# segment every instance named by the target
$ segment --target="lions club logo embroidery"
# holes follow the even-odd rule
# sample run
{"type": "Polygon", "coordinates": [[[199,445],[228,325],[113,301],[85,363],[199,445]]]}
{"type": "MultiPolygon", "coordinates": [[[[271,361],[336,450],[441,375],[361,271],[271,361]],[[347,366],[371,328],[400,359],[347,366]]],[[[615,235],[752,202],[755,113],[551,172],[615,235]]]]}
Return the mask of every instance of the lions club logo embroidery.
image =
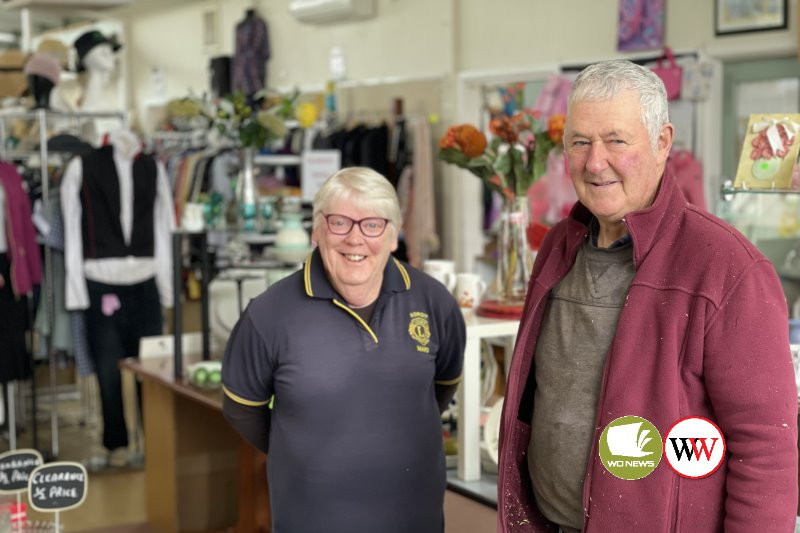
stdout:
{"type": "Polygon", "coordinates": [[[431,337],[428,319],[428,314],[421,312],[412,312],[410,315],[410,320],[408,330],[410,335],[417,344],[416,349],[421,352],[428,353],[429,349],[427,346],[431,337]]]}

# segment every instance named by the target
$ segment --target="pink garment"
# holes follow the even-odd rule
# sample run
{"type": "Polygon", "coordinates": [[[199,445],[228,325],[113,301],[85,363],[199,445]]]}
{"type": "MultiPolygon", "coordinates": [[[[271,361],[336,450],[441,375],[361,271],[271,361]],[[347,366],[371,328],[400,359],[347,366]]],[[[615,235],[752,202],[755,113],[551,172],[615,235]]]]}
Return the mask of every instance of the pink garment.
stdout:
{"type": "Polygon", "coordinates": [[[552,74],[547,79],[537,98],[534,108],[541,113],[545,119],[557,114],[561,114],[566,115],[567,107],[567,103],[572,83],[569,78],[558,74],[552,74]]]}
{"type": "Polygon", "coordinates": [[[702,165],[689,150],[678,150],[672,152],[667,161],[667,169],[675,176],[679,188],[686,198],[688,202],[704,210],[707,210],[705,199],[703,179],[703,170],[702,165]]]}
{"type": "Polygon", "coordinates": [[[431,132],[430,126],[424,118],[416,118],[411,121],[413,140],[413,162],[411,166],[404,169],[398,182],[398,193],[406,200],[402,203],[404,235],[408,262],[416,268],[421,268],[423,261],[428,258],[430,252],[438,249],[439,241],[436,231],[433,174],[433,160],[431,132]]]}
{"type": "Polygon", "coordinates": [[[0,184],[5,192],[5,201],[4,211],[8,253],[11,265],[11,281],[14,294],[18,297],[29,292],[33,286],[41,281],[41,263],[39,251],[36,241],[36,234],[31,217],[32,213],[30,201],[22,186],[22,178],[13,165],[5,162],[0,162],[0,184]]]}
{"type": "Polygon", "coordinates": [[[566,167],[566,158],[563,154],[551,151],[548,157],[546,174],[529,188],[528,195],[530,210],[530,221],[539,222],[549,225],[553,225],[567,216],[573,204],[578,200],[566,167]]]}

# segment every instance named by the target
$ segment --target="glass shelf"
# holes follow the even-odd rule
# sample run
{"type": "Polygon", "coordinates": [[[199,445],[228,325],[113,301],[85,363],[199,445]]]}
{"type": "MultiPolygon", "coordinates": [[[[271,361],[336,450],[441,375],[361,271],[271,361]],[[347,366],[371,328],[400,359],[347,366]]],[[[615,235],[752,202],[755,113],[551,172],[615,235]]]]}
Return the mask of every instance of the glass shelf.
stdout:
{"type": "Polygon", "coordinates": [[[800,190],[772,189],[745,189],[721,188],[721,193],[723,196],[739,194],[779,194],[784,195],[788,194],[793,195],[800,195],[800,190]]]}

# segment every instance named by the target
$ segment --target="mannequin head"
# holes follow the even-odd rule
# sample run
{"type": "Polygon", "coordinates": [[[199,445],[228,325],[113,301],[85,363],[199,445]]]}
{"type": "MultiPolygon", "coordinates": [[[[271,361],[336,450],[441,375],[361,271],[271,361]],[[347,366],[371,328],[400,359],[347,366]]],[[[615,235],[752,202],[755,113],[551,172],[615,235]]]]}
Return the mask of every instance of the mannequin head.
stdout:
{"type": "Polygon", "coordinates": [[[96,46],[89,51],[82,60],[83,65],[87,72],[109,73],[113,71],[114,67],[114,55],[111,45],[105,43],[96,46]]]}
{"type": "Polygon", "coordinates": [[[28,87],[34,98],[36,108],[48,108],[50,95],[52,88],[58,83],[60,76],[61,68],[57,60],[46,54],[36,53],[27,62],[23,70],[27,76],[28,87]]]}
{"type": "Polygon", "coordinates": [[[34,108],[39,109],[45,109],[49,108],[50,95],[54,84],[48,79],[38,75],[28,75],[28,86],[30,91],[34,98],[34,108]]]}
{"type": "Polygon", "coordinates": [[[114,67],[114,53],[122,47],[112,39],[107,38],[103,34],[96,30],[92,30],[83,34],[76,40],[74,44],[78,57],[77,68],[79,72],[87,70],[97,72],[110,73],[114,67]]]}

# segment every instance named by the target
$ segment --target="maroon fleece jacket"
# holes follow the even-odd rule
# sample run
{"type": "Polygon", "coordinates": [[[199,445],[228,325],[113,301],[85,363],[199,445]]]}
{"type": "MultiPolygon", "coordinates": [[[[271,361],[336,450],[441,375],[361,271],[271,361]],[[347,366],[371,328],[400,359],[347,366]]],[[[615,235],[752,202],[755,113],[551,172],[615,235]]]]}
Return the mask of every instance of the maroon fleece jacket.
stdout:
{"type": "MultiPolygon", "coordinates": [[[[798,498],[797,395],[788,341],[787,302],[772,264],[745,237],[723,221],[687,203],[671,175],[665,174],[653,205],[625,217],[633,242],[636,273],[606,360],[596,418],[595,434],[584,480],[585,533],[636,531],[710,533],[793,532],[798,498]],[[641,416],[652,422],[664,436],[673,423],[686,416],[703,416],[717,423],[727,442],[727,456],[719,470],[704,479],[684,479],[672,471],[664,459],[650,475],[637,481],[620,480],[605,470],[596,451],[603,427],[625,414],[641,416]]],[[[549,292],[572,267],[578,249],[586,237],[591,213],[578,202],[569,217],[551,229],[537,256],[511,365],[501,426],[498,492],[498,532],[556,532],[555,526],[540,515],[533,496],[525,456],[529,442],[533,392],[532,363],[549,292]]]]}

